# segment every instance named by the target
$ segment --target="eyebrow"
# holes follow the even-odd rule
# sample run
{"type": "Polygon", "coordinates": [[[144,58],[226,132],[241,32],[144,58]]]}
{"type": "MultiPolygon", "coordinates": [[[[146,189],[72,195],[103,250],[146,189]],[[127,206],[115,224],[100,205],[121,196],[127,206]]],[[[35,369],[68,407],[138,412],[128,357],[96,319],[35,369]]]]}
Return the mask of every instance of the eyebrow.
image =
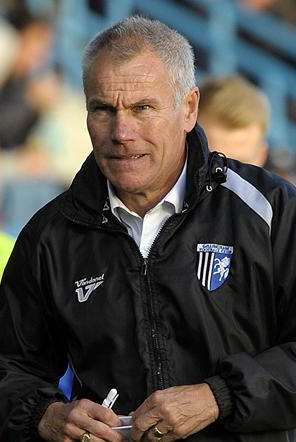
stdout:
{"type": "Polygon", "coordinates": [[[94,99],[90,99],[88,103],[88,106],[92,107],[93,106],[99,106],[106,107],[112,109],[116,109],[113,105],[103,100],[98,99],[96,98],[92,98],[94,99]]]}
{"type": "MultiPolygon", "coordinates": [[[[159,105],[159,101],[157,99],[147,96],[148,97],[144,97],[139,100],[135,102],[130,104],[129,107],[134,107],[149,104],[153,106],[157,106],[159,105]]],[[[88,104],[90,106],[99,106],[106,107],[112,110],[116,110],[117,108],[112,104],[107,102],[107,101],[96,98],[91,98],[88,104]]]]}
{"type": "Polygon", "coordinates": [[[146,104],[148,104],[148,103],[155,106],[159,105],[159,101],[157,99],[147,96],[136,102],[131,105],[134,106],[138,106],[146,104]]]}

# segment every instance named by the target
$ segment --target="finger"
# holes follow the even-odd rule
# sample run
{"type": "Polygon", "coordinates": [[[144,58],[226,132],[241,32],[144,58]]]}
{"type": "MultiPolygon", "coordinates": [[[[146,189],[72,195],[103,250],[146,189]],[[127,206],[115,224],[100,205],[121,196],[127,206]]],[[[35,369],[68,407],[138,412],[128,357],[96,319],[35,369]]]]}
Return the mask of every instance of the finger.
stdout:
{"type": "MultiPolygon", "coordinates": [[[[90,439],[88,440],[91,442],[105,442],[104,439],[100,438],[97,437],[93,435],[88,432],[86,433],[88,434],[90,439]]],[[[68,441],[68,438],[65,442],[74,442],[81,441],[81,440],[83,436],[86,432],[84,430],[82,434],[81,432],[80,435],[75,438],[68,441]]],[[[64,439],[63,441],[64,442],[64,439]]]]}
{"type": "Polygon", "coordinates": [[[120,419],[115,415],[113,411],[99,405],[89,400],[84,399],[76,402],[70,411],[65,425],[64,432],[66,434],[75,440],[79,440],[82,434],[87,431],[92,435],[92,438],[104,439],[106,441],[122,442],[123,438],[121,434],[111,429],[111,425],[114,426],[120,425],[120,419]]]}
{"type": "Polygon", "coordinates": [[[90,433],[92,437],[91,440],[94,438],[102,439],[106,441],[119,442],[123,442],[124,438],[120,433],[114,430],[108,425],[102,422],[95,420],[84,414],[77,415],[76,423],[76,427],[78,431],[74,432],[77,439],[86,431],[90,433]]]}
{"type": "Polygon", "coordinates": [[[115,442],[123,442],[125,439],[123,435],[119,432],[106,425],[102,423],[98,423],[100,424],[91,427],[89,431],[92,434],[98,438],[100,438],[106,441],[115,442]]]}
{"type": "Polygon", "coordinates": [[[104,407],[98,404],[94,404],[90,409],[88,413],[90,417],[94,419],[99,420],[107,425],[111,427],[114,426],[120,426],[121,422],[119,417],[116,415],[112,409],[104,407]]]}
{"type": "Polygon", "coordinates": [[[138,415],[137,417],[133,415],[133,425],[131,435],[132,439],[136,441],[140,441],[144,433],[152,427],[153,427],[158,423],[160,418],[158,413],[157,412],[156,414],[154,409],[152,409],[143,414],[138,415]]]}
{"type": "Polygon", "coordinates": [[[78,408],[82,410],[91,418],[98,421],[103,422],[107,425],[111,427],[112,426],[120,426],[120,420],[118,416],[114,413],[112,409],[104,407],[101,405],[86,399],[81,399],[78,404],[78,408]]]}
{"type": "Polygon", "coordinates": [[[132,439],[139,441],[145,432],[150,428],[156,425],[161,419],[159,408],[159,404],[162,402],[163,392],[157,391],[150,396],[135,410],[133,414],[133,418],[132,439]]]}
{"type": "MultiPolygon", "coordinates": [[[[74,438],[69,439],[65,439],[65,441],[80,441],[83,434],[87,432],[89,434],[90,438],[90,442],[98,442],[102,441],[107,442],[105,441],[112,442],[126,442],[126,439],[121,435],[117,432],[113,430],[112,431],[111,436],[110,434],[106,436],[106,434],[98,435],[91,432],[87,430],[79,430],[75,432],[75,436],[72,437],[74,438]]],[[[64,438],[63,441],[64,442],[64,438]]]]}
{"type": "Polygon", "coordinates": [[[82,426],[84,425],[78,425],[67,422],[64,426],[58,437],[61,437],[61,439],[52,439],[55,440],[66,442],[69,442],[80,441],[83,434],[87,432],[87,430],[82,426]]]}
{"type": "Polygon", "coordinates": [[[149,429],[147,433],[147,438],[152,441],[158,441],[158,442],[162,441],[162,442],[176,439],[172,432],[172,427],[168,427],[163,421],[161,421],[157,423],[157,425],[149,429]]]}
{"type": "Polygon", "coordinates": [[[148,411],[152,408],[154,407],[153,401],[152,400],[150,395],[149,397],[145,399],[143,403],[135,410],[132,412],[132,416],[135,418],[140,415],[147,412],[148,411]]]}

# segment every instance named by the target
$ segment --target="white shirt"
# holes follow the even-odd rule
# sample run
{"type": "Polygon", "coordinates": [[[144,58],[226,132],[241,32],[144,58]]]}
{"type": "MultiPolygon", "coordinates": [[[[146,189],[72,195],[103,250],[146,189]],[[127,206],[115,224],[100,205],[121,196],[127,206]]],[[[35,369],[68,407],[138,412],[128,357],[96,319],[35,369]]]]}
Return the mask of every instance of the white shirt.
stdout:
{"type": "Polygon", "coordinates": [[[111,211],[127,228],[129,235],[134,239],[138,246],[143,257],[146,259],[148,255],[153,242],[167,219],[174,214],[182,211],[186,187],[186,179],[187,161],[186,161],[181,174],[177,182],[164,198],[153,208],[148,211],[142,219],[137,213],[136,213],[128,209],[116,195],[110,182],[108,180],[108,189],[111,211]]]}

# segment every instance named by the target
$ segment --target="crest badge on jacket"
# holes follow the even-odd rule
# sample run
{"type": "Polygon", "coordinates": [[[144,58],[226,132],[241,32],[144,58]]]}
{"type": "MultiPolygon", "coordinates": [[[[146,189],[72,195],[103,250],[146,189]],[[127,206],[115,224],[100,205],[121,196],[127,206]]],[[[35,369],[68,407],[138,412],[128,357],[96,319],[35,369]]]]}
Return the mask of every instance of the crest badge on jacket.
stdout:
{"type": "Polygon", "coordinates": [[[216,244],[211,244],[197,244],[198,261],[197,268],[197,278],[200,280],[203,287],[207,288],[207,290],[212,291],[220,287],[226,280],[229,274],[232,256],[233,254],[233,247],[231,246],[216,244]]]}

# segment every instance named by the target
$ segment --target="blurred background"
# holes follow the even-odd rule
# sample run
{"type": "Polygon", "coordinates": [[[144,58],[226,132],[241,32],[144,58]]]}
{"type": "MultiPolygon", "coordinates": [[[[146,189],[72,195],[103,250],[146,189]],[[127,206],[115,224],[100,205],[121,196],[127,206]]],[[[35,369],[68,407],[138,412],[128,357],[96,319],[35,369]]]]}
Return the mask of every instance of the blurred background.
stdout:
{"type": "Polygon", "coordinates": [[[90,151],[91,146],[86,129],[86,112],[82,92],[80,66],[83,48],[89,39],[96,33],[122,18],[136,13],[160,20],[184,34],[191,41],[196,54],[197,64],[196,77],[199,85],[210,76],[217,78],[232,74],[238,74],[261,89],[270,102],[271,114],[267,137],[269,152],[266,166],[296,183],[296,0],[21,0],[0,0],[0,230],[15,237],[35,211],[66,188],[90,151]]]}

